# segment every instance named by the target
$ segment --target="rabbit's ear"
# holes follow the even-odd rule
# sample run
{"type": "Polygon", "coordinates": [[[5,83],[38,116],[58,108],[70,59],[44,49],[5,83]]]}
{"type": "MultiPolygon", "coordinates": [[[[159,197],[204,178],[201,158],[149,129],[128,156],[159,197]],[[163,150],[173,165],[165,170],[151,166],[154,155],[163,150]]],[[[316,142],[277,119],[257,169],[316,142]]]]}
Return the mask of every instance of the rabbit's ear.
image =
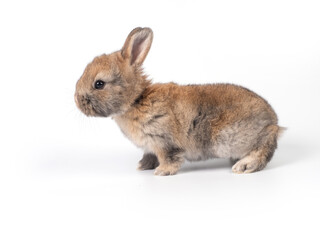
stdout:
{"type": "Polygon", "coordinates": [[[127,38],[125,43],[121,51],[122,57],[125,59],[129,59],[132,66],[134,64],[140,66],[143,62],[147,55],[151,46],[153,38],[153,33],[151,29],[149,28],[135,28],[135,29],[131,31],[127,38]]]}

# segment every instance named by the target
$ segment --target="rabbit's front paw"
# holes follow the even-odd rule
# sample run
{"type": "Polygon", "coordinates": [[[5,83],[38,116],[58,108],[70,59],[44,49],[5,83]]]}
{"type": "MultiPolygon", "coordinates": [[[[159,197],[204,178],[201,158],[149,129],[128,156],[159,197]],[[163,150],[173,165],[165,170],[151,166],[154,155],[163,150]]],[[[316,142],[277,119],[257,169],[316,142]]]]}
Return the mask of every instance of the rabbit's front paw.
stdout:
{"type": "Polygon", "coordinates": [[[150,153],[145,153],[143,157],[139,162],[138,166],[138,170],[146,170],[155,169],[159,164],[157,157],[154,154],[150,153]]]}
{"type": "Polygon", "coordinates": [[[179,167],[167,165],[165,166],[160,166],[162,165],[158,166],[155,170],[154,174],[160,176],[165,176],[172,175],[176,174],[179,169],[179,167]]]}

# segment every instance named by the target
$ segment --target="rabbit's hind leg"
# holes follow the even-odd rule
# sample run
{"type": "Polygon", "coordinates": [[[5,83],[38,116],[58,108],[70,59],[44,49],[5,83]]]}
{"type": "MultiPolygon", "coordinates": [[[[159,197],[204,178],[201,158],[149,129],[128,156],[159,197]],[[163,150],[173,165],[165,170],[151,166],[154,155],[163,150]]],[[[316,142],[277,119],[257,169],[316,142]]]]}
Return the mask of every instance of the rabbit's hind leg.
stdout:
{"type": "Polygon", "coordinates": [[[276,125],[270,125],[263,130],[259,135],[257,141],[251,152],[243,158],[238,161],[233,165],[232,170],[235,173],[250,173],[262,170],[267,164],[271,159],[277,146],[277,140],[279,132],[279,127],[276,125]]]}

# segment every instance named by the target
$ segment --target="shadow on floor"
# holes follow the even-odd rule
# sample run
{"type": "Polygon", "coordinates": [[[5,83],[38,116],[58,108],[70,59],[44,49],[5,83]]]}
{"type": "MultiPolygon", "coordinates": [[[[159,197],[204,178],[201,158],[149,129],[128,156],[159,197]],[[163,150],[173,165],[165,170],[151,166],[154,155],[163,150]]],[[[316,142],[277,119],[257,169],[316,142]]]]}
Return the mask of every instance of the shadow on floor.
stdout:
{"type": "Polygon", "coordinates": [[[193,162],[185,162],[182,167],[179,171],[179,173],[185,173],[189,172],[202,171],[207,169],[211,170],[216,169],[229,169],[230,172],[232,167],[233,163],[231,160],[227,159],[218,158],[216,159],[210,159],[205,161],[193,162]]]}

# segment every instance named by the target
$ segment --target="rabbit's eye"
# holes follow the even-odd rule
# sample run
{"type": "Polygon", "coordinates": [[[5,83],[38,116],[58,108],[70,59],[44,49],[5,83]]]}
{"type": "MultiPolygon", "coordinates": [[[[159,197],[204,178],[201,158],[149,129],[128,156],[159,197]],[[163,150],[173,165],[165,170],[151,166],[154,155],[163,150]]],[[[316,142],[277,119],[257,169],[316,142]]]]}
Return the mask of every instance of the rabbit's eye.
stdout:
{"type": "Polygon", "coordinates": [[[94,85],[95,89],[102,89],[104,87],[105,83],[105,82],[101,80],[97,80],[94,85]]]}

